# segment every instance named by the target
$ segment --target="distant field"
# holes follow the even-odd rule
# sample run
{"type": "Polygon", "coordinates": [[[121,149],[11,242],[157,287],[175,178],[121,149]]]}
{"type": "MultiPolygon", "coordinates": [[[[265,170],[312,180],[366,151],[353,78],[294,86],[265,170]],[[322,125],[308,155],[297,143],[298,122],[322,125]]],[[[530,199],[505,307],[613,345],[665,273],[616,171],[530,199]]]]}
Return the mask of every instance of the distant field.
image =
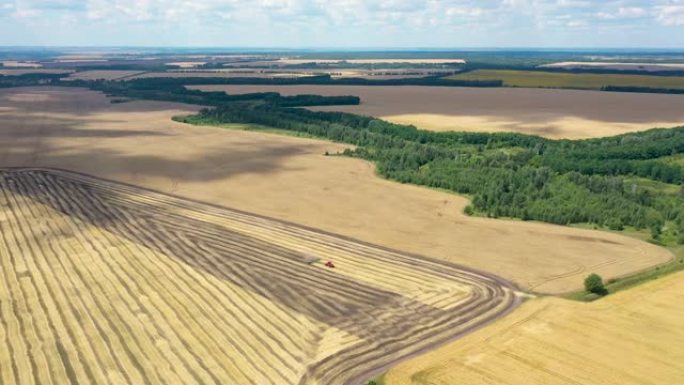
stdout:
{"type": "Polygon", "coordinates": [[[85,71],[72,73],[66,80],[117,80],[132,77],[139,74],[143,73],[143,71],[115,70],[93,70],[89,71],[85,71]]]}
{"type": "MultiPolygon", "coordinates": [[[[348,69],[320,71],[289,69],[280,70],[274,69],[243,68],[239,69],[233,68],[205,70],[201,69],[187,69],[162,72],[147,72],[136,75],[126,77],[126,80],[130,80],[142,78],[161,78],[165,77],[172,78],[188,77],[186,78],[199,77],[204,78],[208,77],[227,78],[243,77],[254,78],[288,78],[326,74],[330,74],[333,78],[350,78],[348,77],[374,79],[378,80],[385,79],[394,79],[423,77],[431,75],[444,75],[453,73],[453,71],[417,69],[408,68],[404,69],[378,70],[348,69]]],[[[86,71],[79,75],[73,77],[86,77],[88,73],[105,71],[86,71]]]]}
{"type": "Polygon", "coordinates": [[[39,63],[30,61],[19,61],[11,60],[9,61],[0,61],[0,65],[1,63],[4,67],[19,68],[39,68],[43,66],[39,63]]]}
{"type": "Polygon", "coordinates": [[[684,64],[676,63],[630,63],[608,62],[560,62],[556,63],[542,65],[539,67],[554,68],[560,68],[573,69],[577,68],[586,69],[593,69],[591,68],[618,70],[643,71],[647,72],[658,71],[684,71],[684,64]]]}
{"type": "Polygon", "coordinates": [[[684,317],[684,273],[678,273],[606,298],[594,303],[586,304],[551,298],[532,299],[513,314],[488,327],[450,345],[404,363],[390,370],[383,385],[452,385],[456,384],[479,385],[504,384],[549,385],[588,385],[592,384],[627,385],[678,384],[684,377],[684,337],[681,322],[684,317]]]}
{"type": "Polygon", "coordinates": [[[184,71],[150,72],[147,72],[127,78],[129,80],[147,78],[191,78],[195,77],[200,78],[232,78],[239,77],[262,78],[278,78],[280,77],[289,78],[308,76],[314,75],[312,73],[303,71],[249,71],[249,72],[237,70],[227,71],[229,70],[212,70],[208,71],[194,70],[186,70],[184,71]]]}
{"type": "Polygon", "coordinates": [[[497,279],[448,265],[371,246],[268,219],[60,171],[34,170],[0,170],[0,353],[0,384],[133,384],[344,385],[394,361],[448,339],[514,308],[518,302],[515,292],[497,279]],[[335,270],[324,266],[327,260],[335,261],[335,270]]]}
{"type": "Polygon", "coordinates": [[[0,75],[11,76],[18,76],[28,74],[59,74],[70,73],[74,71],[70,69],[54,69],[34,68],[12,69],[4,69],[0,68],[0,75]]]}
{"type": "Polygon", "coordinates": [[[450,59],[428,58],[413,59],[395,58],[371,59],[322,59],[290,58],[281,58],[277,60],[269,60],[235,63],[228,63],[229,66],[243,66],[247,67],[260,66],[280,66],[295,65],[318,64],[332,65],[341,63],[365,65],[374,64],[418,64],[422,65],[447,64],[464,64],[466,60],[460,59],[450,59]]]}
{"type": "Polygon", "coordinates": [[[465,80],[503,80],[505,85],[513,87],[556,88],[599,89],[604,86],[625,86],[680,89],[684,89],[684,77],[664,76],[634,75],[606,74],[578,74],[537,71],[495,70],[477,70],[448,77],[448,79],[465,80]]]}
{"type": "Polygon", "coordinates": [[[286,86],[211,85],[189,87],[194,89],[240,93],[276,91],[285,95],[302,94],[343,95],[353,95],[361,97],[361,105],[315,107],[314,110],[341,111],[379,117],[396,123],[413,124],[419,128],[440,131],[518,132],[553,138],[568,138],[575,139],[608,136],[657,127],[672,127],[684,124],[684,95],[641,94],[635,93],[613,93],[575,90],[497,88],[490,89],[454,87],[398,86],[336,86],[314,85],[286,86]]]}
{"type": "Polygon", "coordinates": [[[281,219],[372,243],[433,257],[494,273],[514,281],[524,288],[547,293],[561,293],[579,289],[585,274],[596,271],[607,279],[627,274],[669,261],[672,256],[667,249],[616,234],[530,222],[498,220],[465,216],[462,211],[469,201],[461,196],[380,179],[370,164],[358,159],[323,155],[342,151],[348,146],[329,142],[231,129],[191,126],[171,121],[172,116],[195,113],[199,106],[143,101],[113,104],[102,93],[76,88],[45,88],[0,89],[0,165],[12,166],[58,167],[281,219]]]}

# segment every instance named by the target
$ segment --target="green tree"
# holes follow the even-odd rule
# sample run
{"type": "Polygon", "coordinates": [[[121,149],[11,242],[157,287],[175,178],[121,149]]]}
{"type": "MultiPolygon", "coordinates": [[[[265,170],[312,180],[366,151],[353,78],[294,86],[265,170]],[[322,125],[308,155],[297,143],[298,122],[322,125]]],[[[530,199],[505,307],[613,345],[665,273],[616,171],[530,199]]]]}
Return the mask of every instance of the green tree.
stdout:
{"type": "Polygon", "coordinates": [[[595,274],[591,274],[585,279],[584,283],[586,291],[592,293],[600,295],[606,295],[608,292],[603,283],[602,279],[599,275],[595,274]]]}

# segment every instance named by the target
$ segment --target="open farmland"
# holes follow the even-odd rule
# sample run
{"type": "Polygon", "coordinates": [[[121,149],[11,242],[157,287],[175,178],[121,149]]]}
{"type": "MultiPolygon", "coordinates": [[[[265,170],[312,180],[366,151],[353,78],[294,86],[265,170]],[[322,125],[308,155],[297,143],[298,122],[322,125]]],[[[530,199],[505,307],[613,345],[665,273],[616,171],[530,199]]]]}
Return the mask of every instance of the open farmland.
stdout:
{"type": "Polygon", "coordinates": [[[519,300],[505,281],[444,263],[384,249],[281,222],[65,172],[40,170],[0,170],[0,263],[1,269],[0,373],[4,384],[114,383],[328,385],[353,383],[401,358],[473,329],[514,308],[519,300]],[[333,270],[323,264],[330,259],[338,266],[333,270]]]}
{"type": "Polygon", "coordinates": [[[0,61],[0,67],[5,66],[3,67],[18,68],[39,68],[43,66],[39,63],[30,61],[21,61],[11,60],[9,61],[0,61]]]}
{"type": "Polygon", "coordinates": [[[238,77],[261,78],[293,78],[313,75],[312,71],[302,70],[285,70],[281,71],[275,70],[255,70],[251,69],[221,70],[189,70],[181,70],[161,72],[145,72],[126,79],[128,80],[150,78],[233,78],[238,77]]]}
{"type": "Polygon", "coordinates": [[[684,377],[684,369],[681,358],[684,354],[684,335],[681,324],[684,314],[684,273],[678,273],[589,304],[549,298],[530,300],[510,316],[459,341],[397,366],[385,376],[385,385],[448,385],[461,384],[476,385],[503,384],[550,385],[623,385],[678,384],[684,377]]]}
{"type": "Polygon", "coordinates": [[[610,74],[598,74],[584,73],[580,74],[537,71],[499,70],[477,70],[451,76],[450,79],[461,80],[502,80],[505,86],[514,87],[553,88],[599,89],[605,86],[638,87],[684,89],[684,77],[676,76],[634,75],[610,74]]]}
{"type": "Polygon", "coordinates": [[[669,261],[673,257],[668,251],[651,244],[614,234],[538,223],[469,217],[462,213],[469,200],[456,195],[378,179],[371,164],[357,159],[322,155],[342,151],[346,146],[329,142],[254,132],[190,126],[171,121],[171,116],[194,113],[198,106],[142,101],[113,104],[101,93],[74,88],[17,88],[0,90],[0,165],[22,167],[26,166],[63,168],[195,199],[285,220],[393,248],[429,256],[491,272],[509,279],[528,289],[550,293],[577,290],[588,272],[597,272],[607,279],[627,274],[669,261]]]}
{"type": "MultiPolygon", "coordinates": [[[[238,68],[234,69],[186,69],[161,72],[145,72],[119,79],[132,80],[144,78],[234,78],[238,77],[257,78],[290,78],[328,74],[335,78],[362,78],[379,80],[413,78],[429,76],[442,76],[451,75],[453,71],[438,69],[430,69],[410,68],[377,70],[355,69],[280,69],[238,68]]],[[[102,71],[86,71],[75,75],[71,78],[86,77],[89,72],[104,72],[102,71]]]]}
{"type": "Polygon", "coordinates": [[[73,72],[73,70],[67,69],[56,69],[34,68],[10,69],[4,69],[0,66],[0,75],[7,76],[19,76],[29,74],[67,74],[73,72]]]}
{"type": "Polygon", "coordinates": [[[542,65],[539,67],[546,68],[583,69],[595,69],[622,70],[651,72],[656,71],[684,71],[684,63],[640,63],[626,62],[622,63],[618,62],[557,62],[559,63],[554,63],[542,65]]]}
{"type": "Polygon", "coordinates": [[[92,70],[86,71],[75,72],[69,75],[70,76],[64,79],[68,80],[121,80],[126,78],[130,78],[143,73],[145,72],[143,71],[125,70],[92,70]]]}
{"type": "Polygon", "coordinates": [[[315,107],[311,109],[325,111],[341,111],[377,117],[396,123],[412,124],[422,129],[442,131],[517,132],[553,138],[575,139],[610,136],[657,127],[672,127],[684,124],[684,95],[674,95],[594,92],[590,91],[498,88],[431,87],[419,86],[338,86],[316,85],[277,86],[226,85],[203,85],[189,88],[210,91],[223,91],[234,94],[269,91],[275,91],[285,95],[306,94],[329,95],[353,95],[361,97],[361,104],[356,106],[337,106],[315,107]]]}
{"type": "Polygon", "coordinates": [[[276,60],[259,60],[250,62],[228,63],[225,65],[230,66],[253,67],[297,66],[308,65],[324,65],[333,66],[337,64],[379,65],[386,64],[428,65],[444,65],[465,64],[465,60],[461,59],[419,58],[421,59],[411,58],[393,58],[371,59],[343,59],[289,58],[280,58],[276,60]]]}

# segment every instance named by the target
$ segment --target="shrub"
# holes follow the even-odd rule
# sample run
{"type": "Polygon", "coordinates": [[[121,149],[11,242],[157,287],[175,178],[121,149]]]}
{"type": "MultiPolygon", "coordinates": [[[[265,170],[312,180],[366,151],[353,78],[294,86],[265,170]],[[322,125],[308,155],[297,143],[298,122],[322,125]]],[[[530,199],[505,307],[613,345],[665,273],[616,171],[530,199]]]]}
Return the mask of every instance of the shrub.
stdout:
{"type": "Polygon", "coordinates": [[[586,291],[592,293],[599,295],[606,295],[608,292],[603,283],[602,279],[599,275],[595,274],[591,274],[585,279],[584,283],[586,291]]]}

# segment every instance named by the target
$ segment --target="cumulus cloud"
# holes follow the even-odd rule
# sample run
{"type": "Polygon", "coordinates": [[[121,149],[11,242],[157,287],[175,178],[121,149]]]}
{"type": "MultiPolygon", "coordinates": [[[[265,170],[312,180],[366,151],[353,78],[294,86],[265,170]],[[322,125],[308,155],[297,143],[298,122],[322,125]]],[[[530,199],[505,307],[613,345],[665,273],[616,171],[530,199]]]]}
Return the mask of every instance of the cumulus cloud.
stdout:
{"type": "MultiPolygon", "coordinates": [[[[548,33],[563,33],[563,29],[588,30],[594,27],[603,31],[633,26],[656,25],[665,28],[680,28],[684,23],[684,0],[405,0],[131,0],[0,0],[0,17],[13,18],[15,25],[69,23],[70,28],[85,28],[89,25],[143,26],[150,31],[172,30],[191,25],[210,30],[219,37],[222,31],[279,29],[310,38],[323,35],[312,35],[324,31],[341,37],[349,34],[371,35],[401,31],[403,39],[447,33],[485,33],[514,30],[518,33],[528,30],[541,35],[548,33]]],[[[0,32],[7,33],[10,27],[0,26],[0,32]]]]}
{"type": "Polygon", "coordinates": [[[669,5],[660,6],[656,7],[656,16],[659,21],[665,25],[672,26],[680,26],[684,25],[684,4],[673,4],[669,5]]]}

